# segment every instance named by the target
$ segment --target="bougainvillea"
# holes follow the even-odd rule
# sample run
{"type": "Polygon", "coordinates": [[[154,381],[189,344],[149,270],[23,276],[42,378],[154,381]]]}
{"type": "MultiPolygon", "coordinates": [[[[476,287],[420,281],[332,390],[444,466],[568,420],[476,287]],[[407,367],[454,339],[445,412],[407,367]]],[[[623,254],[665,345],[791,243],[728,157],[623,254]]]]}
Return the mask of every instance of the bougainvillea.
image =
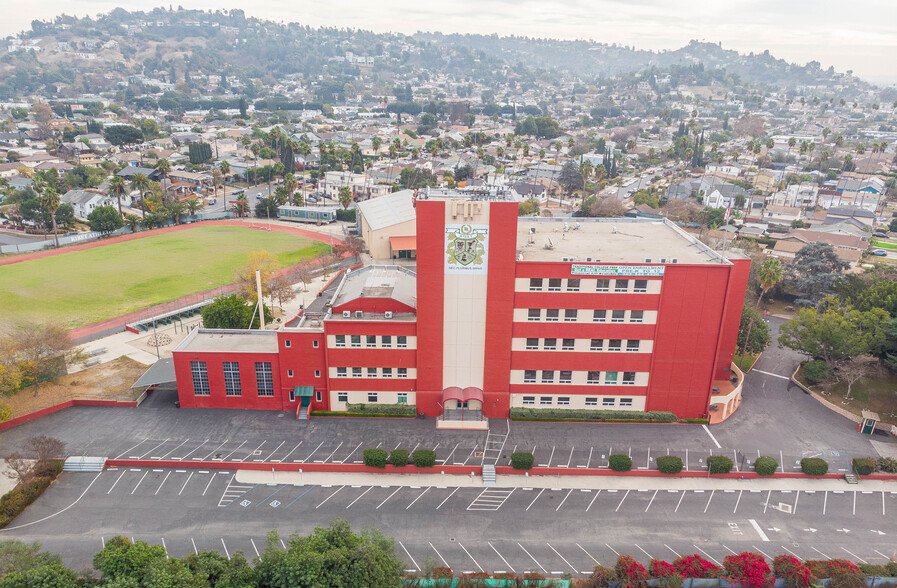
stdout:
{"type": "Polygon", "coordinates": [[[591,580],[597,588],[608,588],[610,583],[617,580],[616,574],[614,570],[598,564],[593,568],[593,572],[590,577],[591,580]]]}
{"type": "Polygon", "coordinates": [[[685,578],[717,578],[721,576],[721,569],[716,565],[706,560],[699,555],[696,554],[677,558],[672,565],[676,572],[685,578]]]}
{"type": "Polygon", "coordinates": [[[650,564],[651,576],[655,578],[665,578],[674,575],[679,575],[672,565],[665,561],[653,559],[650,564]]]}
{"type": "Polygon", "coordinates": [[[453,573],[450,567],[437,567],[432,569],[432,575],[433,579],[449,579],[453,578],[453,573]]]}
{"type": "Polygon", "coordinates": [[[810,569],[799,560],[791,555],[779,555],[774,560],[774,564],[773,568],[775,576],[784,580],[786,588],[807,588],[810,584],[810,569]]]}
{"type": "Polygon", "coordinates": [[[621,583],[619,588],[646,588],[648,580],[650,579],[648,572],[640,563],[630,556],[619,556],[615,566],[615,572],[618,579],[621,583]]]}
{"type": "Polygon", "coordinates": [[[855,564],[847,560],[839,559],[835,559],[827,562],[829,570],[829,575],[830,581],[829,588],[862,588],[866,586],[866,574],[855,564]]]}
{"type": "Polygon", "coordinates": [[[489,573],[483,572],[473,572],[465,575],[468,579],[479,580],[483,580],[492,578],[489,573]]]}
{"type": "Polygon", "coordinates": [[[736,555],[726,556],[724,562],[725,569],[730,582],[739,584],[745,588],[770,588],[774,582],[769,566],[764,558],[758,554],[746,552],[736,555]]]}

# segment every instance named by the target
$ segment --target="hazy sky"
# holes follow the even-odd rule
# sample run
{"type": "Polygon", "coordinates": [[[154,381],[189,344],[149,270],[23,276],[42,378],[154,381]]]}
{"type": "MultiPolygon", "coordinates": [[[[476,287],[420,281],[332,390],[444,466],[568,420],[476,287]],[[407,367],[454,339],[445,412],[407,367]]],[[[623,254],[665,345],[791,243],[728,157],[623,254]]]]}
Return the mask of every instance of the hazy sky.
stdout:
{"type": "MultiPolygon", "coordinates": [[[[408,0],[329,0],[325,2],[301,0],[260,0],[250,3],[235,3],[230,0],[182,0],[181,6],[200,9],[241,8],[249,15],[280,21],[293,21],[313,26],[337,26],[406,33],[418,31],[462,32],[594,40],[656,50],[679,48],[691,39],[723,43],[723,47],[746,53],[768,50],[777,57],[801,64],[815,59],[840,71],[851,70],[868,81],[883,84],[897,84],[897,0],[635,0],[466,0],[413,2],[408,0]]],[[[5,8],[0,30],[4,36],[30,27],[32,18],[49,19],[60,13],[93,16],[119,6],[129,10],[147,10],[160,4],[128,0],[39,0],[32,2],[0,1],[5,8]]]]}

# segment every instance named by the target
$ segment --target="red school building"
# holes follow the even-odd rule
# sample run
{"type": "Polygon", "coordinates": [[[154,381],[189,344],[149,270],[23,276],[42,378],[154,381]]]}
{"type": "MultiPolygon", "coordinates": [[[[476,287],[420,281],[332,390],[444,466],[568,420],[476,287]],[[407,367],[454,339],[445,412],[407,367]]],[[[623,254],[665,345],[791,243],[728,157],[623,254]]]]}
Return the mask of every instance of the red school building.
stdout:
{"type": "Polygon", "coordinates": [[[181,406],[281,410],[305,414],[309,410],[346,411],[353,404],[409,404],[425,415],[440,417],[441,425],[485,426],[486,417],[507,418],[511,407],[673,412],[681,418],[727,417],[740,403],[740,387],[732,386],[732,363],[751,261],[724,257],[668,221],[651,219],[517,219],[517,202],[497,198],[475,200],[459,194],[416,200],[417,268],[373,265],[345,273],[322,292],[303,314],[275,331],[195,330],[173,352],[181,406]]]}

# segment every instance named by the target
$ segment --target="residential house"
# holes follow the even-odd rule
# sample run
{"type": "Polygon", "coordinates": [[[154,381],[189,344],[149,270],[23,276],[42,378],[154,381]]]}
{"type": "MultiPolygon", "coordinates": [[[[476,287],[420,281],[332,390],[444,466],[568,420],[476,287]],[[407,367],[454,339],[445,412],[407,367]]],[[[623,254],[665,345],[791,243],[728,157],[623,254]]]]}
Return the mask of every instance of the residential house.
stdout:
{"type": "Polygon", "coordinates": [[[547,202],[547,193],[544,186],[536,183],[518,182],[511,185],[511,196],[520,201],[533,199],[541,203],[547,202]]]}
{"type": "Polygon", "coordinates": [[[815,184],[804,183],[788,185],[785,190],[779,191],[772,195],[770,199],[770,203],[775,205],[802,208],[807,207],[812,207],[816,205],[819,189],[815,184]]]}
{"type": "Polygon", "coordinates": [[[713,208],[743,208],[747,201],[748,193],[742,188],[733,184],[727,183],[713,185],[705,193],[703,203],[707,206],[713,208]]]}
{"type": "Polygon", "coordinates": [[[338,199],[340,187],[348,187],[352,190],[353,198],[361,198],[366,199],[379,197],[390,193],[391,187],[387,185],[378,185],[366,174],[358,174],[347,171],[328,171],[319,182],[317,187],[318,191],[331,198],[338,199]]]}
{"type": "Polygon", "coordinates": [[[768,205],[763,212],[763,219],[770,224],[785,225],[791,225],[791,223],[798,220],[802,220],[803,216],[803,212],[801,208],[775,205],[768,205]]]}
{"type": "Polygon", "coordinates": [[[357,206],[358,214],[358,232],[367,244],[370,255],[375,259],[416,258],[416,230],[414,198],[414,190],[401,190],[401,191],[376,198],[359,202],[357,206]]]}
{"type": "Polygon", "coordinates": [[[98,206],[110,206],[115,204],[117,200],[101,192],[93,190],[83,190],[78,189],[68,191],[60,197],[61,201],[72,206],[74,210],[74,217],[81,219],[86,220],[88,215],[98,206]]]}
{"type": "Polygon", "coordinates": [[[853,206],[844,206],[842,207],[833,207],[828,209],[828,213],[825,222],[827,224],[831,224],[850,219],[867,226],[873,226],[875,219],[875,213],[863,207],[853,206]]]}

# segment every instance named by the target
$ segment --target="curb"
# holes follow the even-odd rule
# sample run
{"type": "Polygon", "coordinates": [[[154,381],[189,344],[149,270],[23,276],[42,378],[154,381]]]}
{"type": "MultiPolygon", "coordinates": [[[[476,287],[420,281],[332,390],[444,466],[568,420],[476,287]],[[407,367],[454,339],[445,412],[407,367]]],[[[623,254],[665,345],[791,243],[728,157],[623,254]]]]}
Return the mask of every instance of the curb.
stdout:
{"type": "Polygon", "coordinates": [[[18,417],[0,423],[0,432],[16,426],[74,406],[118,407],[136,407],[140,404],[137,401],[98,400],[76,399],[47,407],[43,409],[18,417]]]}

